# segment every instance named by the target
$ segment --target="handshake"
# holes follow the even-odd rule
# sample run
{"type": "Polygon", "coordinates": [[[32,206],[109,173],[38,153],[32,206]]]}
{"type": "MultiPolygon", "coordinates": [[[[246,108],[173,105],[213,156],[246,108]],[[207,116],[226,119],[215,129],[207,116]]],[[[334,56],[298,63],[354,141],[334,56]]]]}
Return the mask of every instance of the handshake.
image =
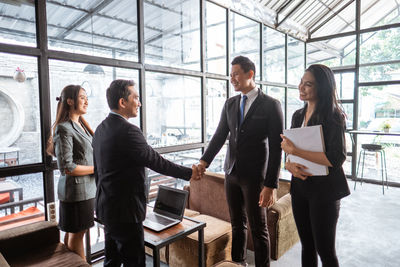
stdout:
{"type": "Polygon", "coordinates": [[[204,173],[206,170],[207,165],[209,165],[204,161],[202,160],[201,159],[197,165],[195,164],[192,165],[192,174],[191,179],[198,180],[200,180],[204,174],[204,173]]]}

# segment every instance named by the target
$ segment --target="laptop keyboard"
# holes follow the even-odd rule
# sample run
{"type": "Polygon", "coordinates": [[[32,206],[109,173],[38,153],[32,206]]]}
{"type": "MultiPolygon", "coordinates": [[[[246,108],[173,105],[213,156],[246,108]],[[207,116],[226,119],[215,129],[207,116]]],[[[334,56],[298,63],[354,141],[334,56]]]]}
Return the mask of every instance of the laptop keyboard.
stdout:
{"type": "Polygon", "coordinates": [[[167,225],[171,223],[175,222],[175,220],[172,220],[158,215],[153,213],[151,213],[147,215],[147,219],[152,220],[150,221],[156,222],[162,225],[167,225]]]}

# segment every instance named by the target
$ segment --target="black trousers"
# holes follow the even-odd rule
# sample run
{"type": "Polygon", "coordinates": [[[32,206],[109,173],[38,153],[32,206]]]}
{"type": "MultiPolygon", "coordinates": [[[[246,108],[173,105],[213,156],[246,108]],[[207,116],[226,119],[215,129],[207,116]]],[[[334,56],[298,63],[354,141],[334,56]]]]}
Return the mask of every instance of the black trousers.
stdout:
{"type": "Polygon", "coordinates": [[[145,267],[144,235],[142,222],[138,223],[118,223],[111,225],[105,225],[104,231],[105,233],[105,255],[104,266],[109,267],[119,267],[122,263],[124,267],[145,267]]]}
{"type": "Polygon", "coordinates": [[[260,193],[263,187],[262,181],[256,182],[246,177],[238,177],[234,171],[233,173],[226,175],[225,184],[226,195],[231,219],[232,231],[232,260],[238,262],[242,262],[246,260],[247,230],[247,219],[250,226],[254,246],[255,258],[255,267],[261,267],[270,266],[269,236],[266,217],[266,208],[262,208],[258,205],[260,193]]]}
{"type": "Polygon", "coordinates": [[[323,267],[338,267],[339,265],[335,247],[336,228],[340,207],[340,200],[330,201],[311,200],[305,197],[296,195],[297,196],[292,196],[292,206],[294,217],[302,246],[302,267],[317,267],[318,263],[317,252],[320,257],[323,267]]]}

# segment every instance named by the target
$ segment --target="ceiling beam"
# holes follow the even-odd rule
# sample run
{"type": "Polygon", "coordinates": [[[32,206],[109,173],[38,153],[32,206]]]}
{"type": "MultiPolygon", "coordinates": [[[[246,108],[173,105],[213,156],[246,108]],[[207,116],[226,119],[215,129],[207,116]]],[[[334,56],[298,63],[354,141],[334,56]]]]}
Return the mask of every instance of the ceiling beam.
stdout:
{"type": "Polygon", "coordinates": [[[299,2],[300,3],[296,5],[282,20],[278,22],[278,15],[276,15],[275,22],[276,20],[275,24],[275,28],[277,28],[287,19],[296,11],[308,1],[305,0],[303,0],[299,2]]]}
{"type": "Polygon", "coordinates": [[[66,30],[62,32],[57,35],[57,38],[65,38],[66,36],[88,20],[95,14],[114,1],[112,0],[105,0],[101,2],[95,7],[86,14],[82,16],[74,23],[67,27],[67,30],[66,30]]]}
{"type": "MultiPolygon", "coordinates": [[[[309,25],[308,29],[311,29],[317,24],[326,16],[332,11],[328,9],[326,11],[312,21],[309,25]]],[[[337,3],[332,6],[332,10],[334,10],[344,1],[342,0],[338,0],[337,3]]],[[[354,2],[354,0],[350,0],[349,3],[354,2]]]]}

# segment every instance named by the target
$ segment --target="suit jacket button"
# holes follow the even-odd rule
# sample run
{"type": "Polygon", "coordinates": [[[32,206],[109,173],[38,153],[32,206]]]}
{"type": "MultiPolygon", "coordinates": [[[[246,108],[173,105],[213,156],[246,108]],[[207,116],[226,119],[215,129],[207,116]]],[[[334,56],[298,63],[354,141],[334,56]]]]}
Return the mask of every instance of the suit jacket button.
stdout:
{"type": "Polygon", "coordinates": [[[243,133],[245,131],[243,129],[239,132],[243,133]]]}

